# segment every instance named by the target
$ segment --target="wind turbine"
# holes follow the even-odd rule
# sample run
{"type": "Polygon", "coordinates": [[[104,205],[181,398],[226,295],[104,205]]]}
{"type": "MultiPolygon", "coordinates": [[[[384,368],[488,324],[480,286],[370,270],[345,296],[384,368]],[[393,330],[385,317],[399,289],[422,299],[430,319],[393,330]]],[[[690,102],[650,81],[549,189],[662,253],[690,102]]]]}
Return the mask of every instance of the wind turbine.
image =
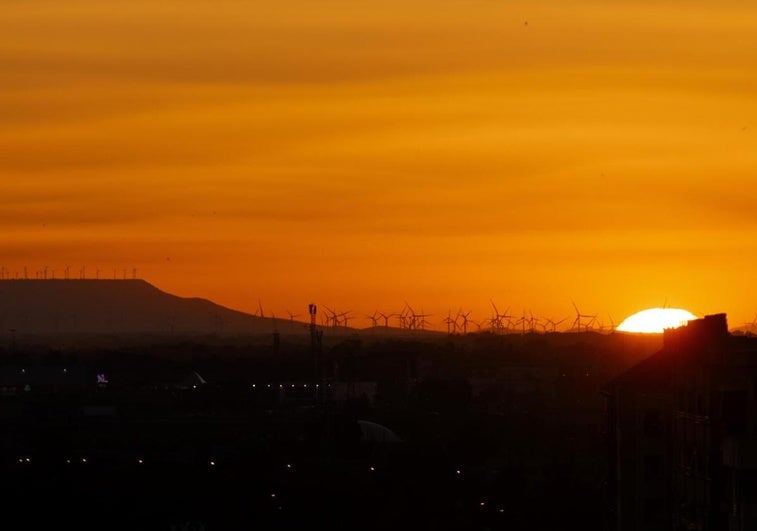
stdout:
{"type": "Polygon", "coordinates": [[[377,315],[379,315],[377,310],[375,311],[374,311],[372,315],[366,315],[366,316],[371,322],[372,328],[377,328],[378,326],[378,319],[377,315]]]}
{"type": "Polygon", "coordinates": [[[494,304],[494,301],[490,299],[494,313],[488,321],[490,327],[492,331],[496,334],[502,332],[502,328],[505,326],[502,323],[502,315],[500,315],[499,311],[496,304],[494,304]]]}
{"type": "MultiPolygon", "coordinates": [[[[428,317],[432,316],[432,314],[428,314],[423,313],[419,314],[413,314],[413,316],[414,320],[418,319],[416,328],[421,330],[425,330],[425,328],[428,322],[427,322],[425,318],[428,317]]],[[[423,312],[423,308],[421,311],[423,312]]]]}
{"type": "Polygon", "coordinates": [[[327,314],[331,314],[326,316],[326,323],[330,322],[332,323],[331,327],[336,328],[338,325],[338,316],[335,310],[332,309],[324,305],[327,314]]]}
{"type": "Polygon", "coordinates": [[[401,328],[406,329],[412,330],[415,329],[416,323],[416,317],[414,311],[410,306],[405,300],[405,306],[400,314],[401,328]]]}
{"type": "Polygon", "coordinates": [[[388,323],[390,318],[393,317],[397,316],[399,314],[389,313],[391,314],[386,314],[379,312],[378,315],[382,318],[383,318],[385,322],[384,326],[388,329],[389,328],[389,324],[388,323]]]}
{"type": "Polygon", "coordinates": [[[462,318],[462,322],[463,334],[466,335],[467,334],[467,330],[468,318],[472,311],[468,311],[467,313],[463,313],[461,308],[458,312],[458,317],[462,318]]]}
{"type": "Polygon", "coordinates": [[[299,317],[301,315],[299,314],[295,314],[288,310],[285,312],[289,315],[291,323],[292,322],[294,322],[295,318],[299,317]]]}
{"type": "Polygon", "coordinates": [[[510,315],[508,312],[510,307],[508,306],[505,311],[504,314],[499,314],[499,318],[505,320],[506,320],[505,331],[508,332],[512,329],[514,324],[513,321],[514,315],[510,315]]]}
{"type": "Polygon", "coordinates": [[[456,331],[456,326],[457,324],[456,319],[452,319],[451,316],[451,309],[448,310],[448,315],[443,321],[447,326],[447,334],[455,333],[453,332],[456,331]]]}
{"type": "Polygon", "coordinates": [[[572,329],[577,331],[581,331],[583,325],[584,331],[588,331],[591,325],[592,325],[596,322],[597,316],[593,315],[582,314],[575,303],[576,302],[571,301],[574,308],[576,312],[576,318],[573,323],[572,329]],[[589,319],[584,324],[583,319],[589,319]]]}
{"type": "Polygon", "coordinates": [[[523,310],[522,316],[516,320],[513,324],[517,327],[519,324],[521,327],[521,334],[524,335],[526,330],[526,324],[528,320],[525,313],[525,307],[523,310]]]}
{"type": "MultiPolygon", "coordinates": [[[[548,331],[553,333],[557,331],[557,326],[567,320],[567,318],[564,318],[556,322],[555,321],[551,319],[547,319],[547,324],[550,329],[551,330],[548,331]]],[[[545,331],[547,331],[546,329],[545,327],[545,331]]]]}
{"type": "Polygon", "coordinates": [[[352,313],[351,311],[346,311],[339,314],[338,317],[342,317],[342,322],[344,327],[348,327],[348,321],[351,317],[348,315],[352,313]]]}
{"type": "Polygon", "coordinates": [[[536,329],[538,325],[539,327],[539,321],[538,317],[534,317],[534,316],[531,310],[529,310],[529,312],[530,316],[528,320],[529,328],[529,332],[534,334],[537,330],[536,329]]]}

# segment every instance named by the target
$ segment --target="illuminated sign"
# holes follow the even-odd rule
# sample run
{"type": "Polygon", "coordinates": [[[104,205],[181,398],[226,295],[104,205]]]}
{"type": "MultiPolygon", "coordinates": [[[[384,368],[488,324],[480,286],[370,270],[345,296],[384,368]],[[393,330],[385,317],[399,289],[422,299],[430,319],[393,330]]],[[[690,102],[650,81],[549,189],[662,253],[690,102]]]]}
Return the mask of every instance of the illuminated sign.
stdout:
{"type": "Polygon", "coordinates": [[[109,383],[109,379],[108,381],[106,374],[97,374],[97,381],[98,385],[104,385],[109,383]]]}

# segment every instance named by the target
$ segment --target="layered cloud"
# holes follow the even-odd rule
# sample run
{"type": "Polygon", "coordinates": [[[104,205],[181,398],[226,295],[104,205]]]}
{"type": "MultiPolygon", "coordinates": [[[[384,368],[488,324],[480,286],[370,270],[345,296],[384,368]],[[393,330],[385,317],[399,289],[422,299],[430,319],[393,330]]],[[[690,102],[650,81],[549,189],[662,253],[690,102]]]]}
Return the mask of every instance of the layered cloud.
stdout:
{"type": "Polygon", "coordinates": [[[715,302],[750,318],[754,293],[739,288],[755,255],[757,193],[753,189],[757,137],[756,8],[745,2],[603,2],[385,1],[170,2],[7,1],[0,5],[0,207],[5,267],[17,272],[26,264],[86,262],[108,269],[137,266],[147,278],[181,293],[205,295],[244,309],[261,295],[284,308],[322,298],[356,306],[390,305],[410,297],[432,306],[481,304],[497,296],[553,314],[569,309],[571,297],[617,315],[660,303],[655,294],[708,310],[715,302]],[[724,301],[701,290],[708,282],[724,301]]]}

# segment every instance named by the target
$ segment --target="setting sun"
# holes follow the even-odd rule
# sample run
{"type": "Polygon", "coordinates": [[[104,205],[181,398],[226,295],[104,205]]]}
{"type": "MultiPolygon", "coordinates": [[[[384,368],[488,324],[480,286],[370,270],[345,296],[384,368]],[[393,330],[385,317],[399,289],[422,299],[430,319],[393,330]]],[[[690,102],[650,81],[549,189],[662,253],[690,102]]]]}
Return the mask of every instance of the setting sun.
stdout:
{"type": "Polygon", "coordinates": [[[697,317],[687,310],[670,308],[653,308],[641,311],[628,317],[618,326],[617,330],[625,332],[642,333],[662,333],[665,329],[672,328],[676,328],[697,317]]]}

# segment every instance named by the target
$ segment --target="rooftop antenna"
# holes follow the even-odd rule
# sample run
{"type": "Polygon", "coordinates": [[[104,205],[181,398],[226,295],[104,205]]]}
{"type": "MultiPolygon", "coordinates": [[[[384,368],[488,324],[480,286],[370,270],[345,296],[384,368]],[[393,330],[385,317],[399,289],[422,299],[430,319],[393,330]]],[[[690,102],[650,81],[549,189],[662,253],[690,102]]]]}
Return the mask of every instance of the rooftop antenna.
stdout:
{"type": "Polygon", "coordinates": [[[748,335],[752,335],[757,327],[757,317],[756,315],[752,322],[744,322],[743,325],[744,330],[748,335]]]}

